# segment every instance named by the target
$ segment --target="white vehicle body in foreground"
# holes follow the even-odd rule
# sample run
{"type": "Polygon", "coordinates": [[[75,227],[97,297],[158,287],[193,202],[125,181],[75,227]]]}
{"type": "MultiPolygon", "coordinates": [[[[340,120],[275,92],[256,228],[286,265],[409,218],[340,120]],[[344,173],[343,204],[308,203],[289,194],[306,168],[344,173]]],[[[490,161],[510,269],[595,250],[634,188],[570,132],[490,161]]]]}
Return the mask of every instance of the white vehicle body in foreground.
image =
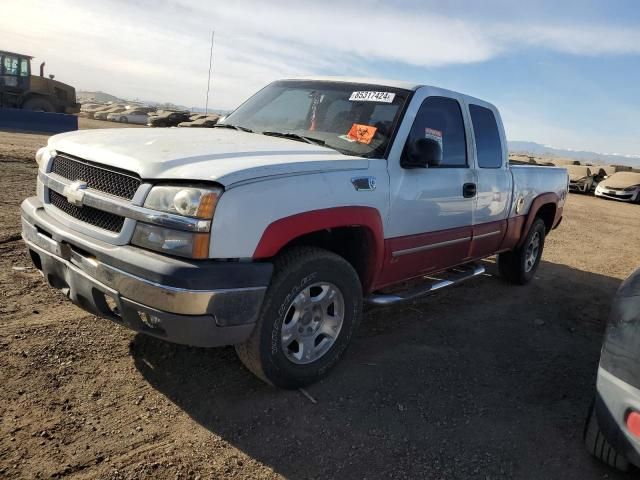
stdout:
{"type": "Polygon", "coordinates": [[[341,354],[358,319],[363,295],[373,304],[390,304],[422,293],[408,291],[405,297],[383,293],[384,288],[456,267],[472,265],[469,275],[458,270],[459,279],[484,270],[473,261],[501,252],[501,272],[518,283],[529,281],[539,262],[545,235],[559,224],[568,186],[567,170],[550,167],[509,167],[504,130],[497,109],[484,101],[435,87],[381,81],[314,79],[278,81],[255,95],[215,129],[95,130],[56,135],[39,154],[38,196],[23,203],[23,234],[36,264],[55,287],[69,288],[71,298],[86,309],[140,331],[176,342],[208,346],[239,344],[240,357],[261,378],[281,386],[297,386],[319,378],[341,354]],[[290,284],[292,289],[276,314],[270,305],[283,301],[278,290],[290,284]],[[271,327],[281,343],[267,349],[266,331],[271,327]],[[305,110],[282,111],[306,101],[305,110]],[[91,288],[82,286],[79,278],[90,279],[91,288]]]}

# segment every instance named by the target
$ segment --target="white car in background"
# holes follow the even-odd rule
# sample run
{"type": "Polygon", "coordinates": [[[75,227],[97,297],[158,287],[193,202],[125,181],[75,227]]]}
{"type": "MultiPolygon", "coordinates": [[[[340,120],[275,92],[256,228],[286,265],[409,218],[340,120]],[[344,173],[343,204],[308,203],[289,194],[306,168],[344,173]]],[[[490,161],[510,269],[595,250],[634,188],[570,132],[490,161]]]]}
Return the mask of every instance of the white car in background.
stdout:
{"type": "Polygon", "coordinates": [[[598,184],[595,191],[595,195],[599,197],[603,197],[621,201],[629,202],[640,203],[640,172],[627,172],[618,172],[609,176],[598,184]]]}
{"type": "Polygon", "coordinates": [[[144,125],[148,122],[148,113],[153,109],[145,108],[135,108],[133,109],[124,111],[124,112],[115,113],[111,113],[107,115],[107,120],[120,122],[125,123],[141,124],[144,125]]]}

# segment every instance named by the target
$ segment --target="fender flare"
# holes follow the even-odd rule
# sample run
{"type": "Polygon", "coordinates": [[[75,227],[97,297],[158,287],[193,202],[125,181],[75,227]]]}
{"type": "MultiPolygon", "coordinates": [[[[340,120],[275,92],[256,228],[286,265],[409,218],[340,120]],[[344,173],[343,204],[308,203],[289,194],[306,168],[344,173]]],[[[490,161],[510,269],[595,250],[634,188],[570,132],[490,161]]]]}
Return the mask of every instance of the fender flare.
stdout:
{"type": "Polygon", "coordinates": [[[264,259],[273,257],[290,242],[306,234],[341,227],[364,227],[368,232],[372,241],[373,253],[368,255],[368,270],[365,284],[371,285],[382,269],[384,258],[384,239],[382,219],[378,210],[372,207],[358,206],[345,206],[309,211],[282,218],[269,224],[263,233],[253,254],[253,259],[264,259]]]}
{"type": "Polygon", "coordinates": [[[537,214],[541,207],[548,204],[554,204],[556,207],[556,211],[554,219],[552,223],[552,228],[557,224],[562,215],[562,207],[559,207],[560,198],[555,192],[548,192],[538,196],[533,200],[529,211],[526,215],[526,219],[521,232],[520,238],[517,243],[516,247],[520,247],[523,243],[525,238],[537,216],[537,214]]]}

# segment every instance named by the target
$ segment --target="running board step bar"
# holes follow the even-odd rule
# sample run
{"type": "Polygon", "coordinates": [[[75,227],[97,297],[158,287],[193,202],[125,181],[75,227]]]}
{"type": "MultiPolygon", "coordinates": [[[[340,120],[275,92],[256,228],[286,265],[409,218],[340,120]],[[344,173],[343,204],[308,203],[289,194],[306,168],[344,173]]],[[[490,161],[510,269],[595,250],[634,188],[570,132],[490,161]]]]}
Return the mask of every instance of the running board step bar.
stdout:
{"type": "Polygon", "coordinates": [[[444,279],[437,279],[431,278],[431,282],[428,282],[407,290],[389,294],[372,294],[364,299],[365,304],[380,306],[386,306],[411,301],[423,296],[450,286],[456,285],[466,280],[482,275],[485,271],[485,267],[477,264],[466,264],[443,272],[444,279]]]}

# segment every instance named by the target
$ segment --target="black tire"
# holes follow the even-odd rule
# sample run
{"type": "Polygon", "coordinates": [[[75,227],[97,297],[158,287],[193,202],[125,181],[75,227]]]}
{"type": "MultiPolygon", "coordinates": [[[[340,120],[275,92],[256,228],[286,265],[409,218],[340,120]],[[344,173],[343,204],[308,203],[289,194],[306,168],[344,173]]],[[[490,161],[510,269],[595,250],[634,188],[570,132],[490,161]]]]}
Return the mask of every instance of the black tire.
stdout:
{"type": "Polygon", "coordinates": [[[339,361],[362,317],[362,290],[358,275],[352,266],[343,258],[329,251],[312,247],[296,247],[286,252],[276,259],[273,278],[265,296],[261,311],[255,328],[247,341],[235,347],[239,357],[246,367],[257,376],[269,384],[288,389],[298,388],[315,382],[324,376],[339,361]],[[289,359],[284,351],[281,340],[282,327],[294,301],[302,291],[321,281],[332,283],[339,290],[344,301],[342,325],[331,346],[324,354],[311,363],[298,364],[289,359]]]}
{"type": "Polygon", "coordinates": [[[124,123],[128,123],[128,118],[124,116],[121,116],[120,118],[120,122],[124,123]]]}
{"type": "Polygon", "coordinates": [[[546,226],[542,219],[536,217],[521,247],[509,252],[502,253],[498,255],[498,266],[501,277],[512,283],[520,285],[524,285],[528,283],[533,279],[538,267],[543,253],[546,231],[546,226]],[[537,234],[539,241],[536,258],[531,265],[529,265],[530,255],[530,249],[533,241],[537,234]]]}
{"type": "Polygon", "coordinates": [[[55,107],[50,101],[45,98],[34,97],[27,100],[22,106],[23,109],[35,111],[46,112],[55,112],[55,107]]]}
{"type": "Polygon", "coordinates": [[[592,402],[585,424],[583,439],[586,448],[589,453],[601,461],[612,467],[622,471],[628,471],[629,467],[629,462],[625,457],[620,454],[611,446],[602,433],[600,429],[593,403],[592,402]]]}

